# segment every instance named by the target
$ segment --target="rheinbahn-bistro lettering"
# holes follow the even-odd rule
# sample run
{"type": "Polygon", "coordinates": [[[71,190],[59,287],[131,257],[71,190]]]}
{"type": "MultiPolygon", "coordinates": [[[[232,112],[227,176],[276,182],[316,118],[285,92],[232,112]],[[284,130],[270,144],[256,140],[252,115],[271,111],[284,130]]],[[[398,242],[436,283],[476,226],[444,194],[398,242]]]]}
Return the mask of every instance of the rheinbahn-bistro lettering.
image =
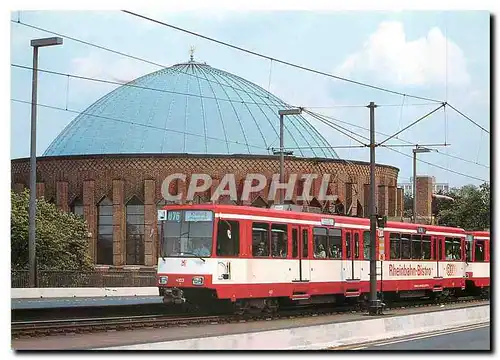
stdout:
{"type": "Polygon", "coordinates": [[[389,264],[389,275],[392,276],[427,276],[431,275],[432,271],[432,268],[420,265],[414,266],[416,267],[409,265],[400,265],[396,266],[391,264],[390,266],[389,264]]]}

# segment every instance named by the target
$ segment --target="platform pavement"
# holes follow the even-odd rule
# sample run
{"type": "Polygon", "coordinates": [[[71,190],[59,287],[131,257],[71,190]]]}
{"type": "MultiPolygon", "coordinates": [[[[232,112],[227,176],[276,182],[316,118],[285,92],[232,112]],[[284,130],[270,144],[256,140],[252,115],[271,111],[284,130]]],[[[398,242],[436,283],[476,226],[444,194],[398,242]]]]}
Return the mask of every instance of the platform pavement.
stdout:
{"type": "Polygon", "coordinates": [[[352,347],[348,350],[366,350],[371,351],[375,350],[386,351],[390,350],[401,351],[430,351],[443,350],[454,351],[458,350],[471,351],[490,351],[491,347],[490,326],[483,324],[457,329],[448,330],[437,333],[414,336],[408,338],[396,339],[377,343],[361,347],[352,347]]]}
{"type": "Polygon", "coordinates": [[[89,298],[112,297],[149,296],[159,296],[159,291],[157,287],[117,287],[113,288],[109,287],[95,288],[87,288],[11,288],[11,299],[29,299],[52,298],[89,298]]]}
{"type": "Polygon", "coordinates": [[[121,288],[11,288],[11,309],[27,309],[46,308],[95,306],[153,304],[161,303],[163,299],[159,296],[158,287],[125,287],[121,288]]]}

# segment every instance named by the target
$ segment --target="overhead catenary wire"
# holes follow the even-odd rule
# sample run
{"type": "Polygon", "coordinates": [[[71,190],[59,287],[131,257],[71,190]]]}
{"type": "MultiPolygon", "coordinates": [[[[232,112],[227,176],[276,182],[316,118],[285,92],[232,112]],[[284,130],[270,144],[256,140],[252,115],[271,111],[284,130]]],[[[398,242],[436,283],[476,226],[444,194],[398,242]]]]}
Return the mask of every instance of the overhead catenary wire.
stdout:
{"type": "MultiPolygon", "coordinates": [[[[366,108],[366,104],[335,104],[337,105],[321,106],[303,106],[308,108],[309,109],[325,109],[346,108],[366,108]]],[[[421,106],[435,106],[437,102],[427,102],[423,103],[410,103],[404,105],[406,106],[418,107],[421,106]]],[[[397,103],[392,104],[388,103],[390,104],[377,104],[377,107],[398,107],[402,106],[401,104],[397,104],[397,103]]]]}
{"type": "MultiPolygon", "coordinates": [[[[197,94],[188,93],[177,91],[161,89],[149,87],[138,85],[133,84],[132,82],[124,84],[122,82],[78,75],[50,70],[37,68],[37,71],[50,74],[61,76],[66,76],[77,79],[89,81],[109,84],[135,88],[144,90],[148,90],[187,96],[230,102],[237,103],[258,105],[273,106],[279,107],[284,105],[291,106],[285,103],[283,104],[275,104],[263,103],[252,101],[229,99],[212,96],[197,94]]],[[[33,70],[33,67],[16,64],[11,64],[12,67],[28,70],[33,70]]]]}
{"type": "MultiPolygon", "coordinates": [[[[11,20],[13,23],[58,36],[89,46],[108,52],[124,57],[152,65],[162,69],[167,68],[176,72],[180,72],[185,75],[232,89],[239,92],[250,93],[255,96],[264,99],[269,99],[269,94],[265,95],[253,91],[251,92],[226,83],[220,83],[214,80],[209,79],[205,77],[194,74],[188,73],[176,68],[140,57],[132,55],[97,44],[76,38],[72,36],[23,22],[11,20]]],[[[308,106],[308,108],[336,108],[365,107],[365,105],[357,104],[343,104],[339,105],[319,106],[308,106]]],[[[407,104],[407,106],[427,106],[434,105],[436,102],[427,102],[423,103],[407,104]]],[[[380,104],[379,107],[385,107],[398,106],[398,104],[380,104]]],[[[269,76],[268,91],[270,86],[272,66],[272,59],[271,61],[270,74],[269,76]]],[[[291,107],[299,107],[294,105],[286,104],[291,107]]],[[[123,81],[118,84],[123,85],[123,81]]]]}
{"type": "Polygon", "coordinates": [[[415,125],[419,122],[428,117],[445,106],[446,104],[447,103],[443,103],[437,108],[428,113],[414,121],[414,122],[390,136],[383,141],[378,144],[380,146],[384,144],[386,142],[391,139],[415,125]]]}
{"type": "MultiPolygon", "coordinates": [[[[433,163],[417,158],[417,161],[421,162],[434,167],[447,171],[451,172],[455,174],[459,175],[472,179],[484,182],[489,182],[486,180],[470,175],[459,172],[433,163]]],[[[390,150],[398,153],[404,156],[409,158],[413,158],[412,155],[407,154],[393,148],[386,146],[381,146],[390,150]]]]}
{"type": "MultiPolygon", "coordinates": [[[[205,138],[221,141],[226,141],[231,143],[238,144],[269,151],[269,148],[261,147],[236,141],[227,140],[220,138],[191,133],[183,131],[169,129],[158,127],[151,125],[138,123],[134,122],[100,115],[86,113],[86,112],[79,111],[38,103],[36,104],[38,106],[55,110],[68,112],[78,114],[82,114],[93,117],[105,119],[118,122],[125,123],[141,127],[157,129],[163,131],[184,134],[201,137],[207,137],[205,138]]],[[[452,170],[417,158],[418,161],[462,176],[481,181],[486,182],[486,180],[452,170]]],[[[412,156],[391,148],[390,146],[382,145],[383,147],[396,152],[404,156],[412,158],[412,156]]],[[[31,105],[31,101],[27,101],[18,99],[11,99],[11,101],[31,105]]],[[[337,125],[329,123],[329,121],[325,121],[326,124],[338,131],[337,125]]],[[[352,132],[352,134],[362,137],[365,137],[352,132]]],[[[363,143],[356,139],[354,139],[358,142],[363,143]]]]}
{"type": "MultiPolygon", "coordinates": [[[[17,22],[11,19],[12,22],[38,30],[60,36],[91,46],[123,56],[164,68],[166,66],[161,64],[138,57],[124,53],[82,40],[63,34],[58,33],[32,25],[20,22],[20,17],[17,22]]],[[[489,168],[488,166],[453,155],[436,151],[438,154],[452,157],[459,160],[475,164],[484,167],[489,168]]],[[[489,133],[489,132],[460,111],[451,105],[447,104],[451,107],[458,113],[486,132],[489,133]]],[[[347,107],[365,107],[365,105],[333,105],[335,106],[323,107],[308,107],[311,108],[324,108],[347,107]]],[[[416,106],[431,105],[432,103],[426,103],[422,104],[405,104],[405,106],[416,106]]],[[[193,74],[186,74],[186,75],[198,77],[206,81],[214,81],[201,77],[199,77],[193,74]]],[[[111,82],[106,80],[105,82],[112,83],[119,85],[124,85],[122,82],[111,82]]],[[[402,104],[386,104],[381,106],[399,106],[402,104]]],[[[355,126],[366,130],[368,129],[349,123],[350,126],[355,126]]],[[[233,87],[226,84],[220,84],[223,86],[233,87]]],[[[404,97],[408,96],[408,94],[400,94],[404,97]]],[[[406,142],[408,141],[398,138],[396,139],[406,142]]],[[[261,94],[255,94],[256,96],[263,97],[261,94]]],[[[428,99],[435,103],[437,100],[428,99]]],[[[247,102],[249,103],[260,104],[256,102],[247,102]]],[[[184,94],[189,96],[195,94],[184,94]]],[[[276,60],[271,57],[271,61],[276,60]]],[[[237,90],[241,91],[241,89],[234,88],[237,90]]],[[[383,134],[380,131],[376,133],[383,134]]],[[[159,90],[158,88],[153,90],[159,90]]],[[[24,67],[30,69],[29,67],[24,67]]],[[[69,75],[68,80],[69,82],[69,75]]]]}
{"type": "MultiPolygon", "coordinates": [[[[183,73],[184,75],[199,79],[226,87],[238,92],[249,93],[248,91],[225,83],[224,84],[217,82],[219,81],[209,79],[205,77],[199,76],[195,74],[185,72],[175,67],[170,66],[136,56],[132,55],[116,50],[97,44],[93,43],[83,40],[58,32],[53,31],[30,24],[15,21],[11,20],[13,23],[31,28],[67,39],[108,52],[128,58],[145,63],[156,66],[161,69],[167,68],[172,71],[179,72],[183,73]]],[[[268,94],[267,96],[255,92],[251,92],[252,95],[262,98],[269,99],[268,94]]]]}
{"type": "Polygon", "coordinates": [[[489,130],[486,129],[473,120],[468,116],[466,115],[462,112],[450,104],[446,104],[456,112],[465,118],[488,134],[490,133],[489,130]]]}
{"type": "MultiPolygon", "coordinates": [[[[473,164],[475,164],[486,168],[490,168],[489,166],[476,162],[448,153],[448,149],[446,153],[441,152],[436,149],[433,149],[436,153],[442,156],[452,157],[452,158],[473,164]]],[[[366,127],[365,127],[345,121],[323,114],[315,112],[315,114],[333,121],[341,123],[357,128],[367,131],[370,130],[366,127]]],[[[416,146],[421,145],[404,139],[399,137],[395,137],[393,138],[412,146],[416,146]]],[[[379,131],[375,131],[375,133],[381,135],[386,136],[390,136],[389,134],[379,131]]],[[[443,145],[447,146],[451,144],[446,142],[443,145]]],[[[446,106],[443,110],[446,111],[446,106]]],[[[392,143],[391,146],[395,146],[392,143]]],[[[429,146],[431,145],[426,145],[429,146]]]]}
{"type": "Polygon", "coordinates": [[[459,160],[466,162],[483,167],[489,169],[490,167],[481,163],[469,160],[447,153],[443,153],[436,149],[434,149],[432,150],[441,155],[442,155],[459,160]]]}
{"type": "MultiPolygon", "coordinates": [[[[368,146],[368,145],[359,140],[343,131],[341,131],[344,130],[348,132],[352,132],[350,130],[343,127],[339,125],[333,124],[328,124],[326,121],[316,114],[312,112],[305,109],[304,108],[304,112],[315,118],[321,122],[326,124],[343,134],[347,137],[354,140],[364,146],[368,146]],[[338,129],[343,129],[341,130],[338,129]]],[[[364,137],[357,134],[354,134],[362,137],[364,137]]]]}
{"type": "MultiPolygon", "coordinates": [[[[421,162],[434,167],[451,172],[455,174],[463,176],[472,179],[481,181],[486,182],[486,180],[470,175],[446,168],[436,164],[417,158],[417,161],[421,162]]],[[[402,155],[413,159],[413,156],[392,148],[391,149],[391,145],[378,145],[381,147],[386,148],[402,155]]],[[[336,127],[340,125],[334,124],[327,119],[322,119],[322,122],[327,125],[338,131],[336,127]]],[[[344,130],[364,139],[369,140],[369,138],[359,134],[357,134],[348,129],[344,129],[344,130]]],[[[358,142],[362,142],[356,139],[354,139],[358,142]]],[[[350,137],[352,136],[347,136],[350,137]]]]}
{"type": "MultiPolygon", "coordinates": [[[[203,35],[194,33],[187,30],[176,27],[172,25],[161,22],[160,23],[165,26],[170,27],[213,41],[218,42],[237,49],[278,62],[305,70],[314,72],[326,76],[353,83],[362,86],[366,86],[375,89],[395,94],[438,103],[443,101],[434,99],[417,96],[399,92],[345,78],[311,69],[298,65],[290,63],[267,56],[253,52],[249,50],[240,48],[230,44],[226,44],[217,40],[209,38],[203,35]]],[[[167,66],[151,61],[102,46],[95,44],[63,34],[49,30],[33,25],[21,22],[19,17],[18,21],[11,20],[11,22],[62,37],[107,51],[136,60],[145,62],[165,69],[167,66]]],[[[469,117],[451,105],[447,102],[448,105],[461,115],[488,133],[490,132],[475,122],[469,117]]],[[[141,15],[122,10],[124,12],[137,16],[145,18],[151,21],[158,22],[158,20],[150,19],[141,15]]],[[[194,74],[185,74],[187,75],[197,77],[210,82],[214,82],[215,81],[200,77],[194,74]]],[[[252,93],[256,96],[263,98],[267,98],[267,96],[255,93],[252,93]]],[[[225,86],[231,87],[236,91],[245,91],[226,84],[225,86]]],[[[397,106],[397,104],[392,105],[381,105],[384,106],[397,106]]],[[[168,68],[175,70],[173,67],[168,68]]]]}
{"type": "MultiPolygon", "coordinates": [[[[202,134],[197,134],[185,131],[169,129],[151,125],[139,123],[132,121],[125,120],[112,117],[94,114],[83,111],[79,111],[40,103],[35,104],[40,107],[51,109],[55,110],[68,112],[80,115],[82,114],[86,116],[118,122],[132,125],[140,127],[149,128],[162,131],[176,133],[186,135],[194,136],[225,142],[237,144],[255,148],[263,150],[269,150],[267,148],[241,142],[223,139],[202,134]]],[[[31,105],[31,101],[29,101],[11,98],[11,101],[19,103],[31,105]]]]}
{"type": "Polygon", "coordinates": [[[381,91],[398,95],[405,95],[412,98],[440,103],[442,101],[425,97],[408,94],[393,90],[388,89],[339,76],[328,73],[303,66],[295,64],[253,51],[219,40],[173,25],[136,13],[126,10],[121,11],[133,16],[171,28],[210,41],[262,58],[310,72],[347,82],[381,91]]]}
{"type": "MultiPolygon", "coordinates": [[[[125,10],[121,11],[125,13],[141,18],[148,21],[152,22],[186,33],[235,49],[252,55],[270,60],[289,66],[328,77],[362,86],[385,92],[417,99],[439,103],[443,103],[443,101],[435,99],[404,93],[386,88],[350,79],[299,65],[295,64],[253,51],[219,40],[173,25],[140,14],[125,10]]],[[[489,132],[457,109],[450,105],[452,108],[464,117],[488,133],[489,132]]]]}

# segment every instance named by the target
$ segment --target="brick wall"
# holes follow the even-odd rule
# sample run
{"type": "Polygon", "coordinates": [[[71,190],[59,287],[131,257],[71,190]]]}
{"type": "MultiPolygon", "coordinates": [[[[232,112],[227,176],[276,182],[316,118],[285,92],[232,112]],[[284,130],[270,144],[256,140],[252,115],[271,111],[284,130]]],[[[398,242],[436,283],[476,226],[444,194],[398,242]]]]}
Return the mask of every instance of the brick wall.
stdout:
{"type": "Polygon", "coordinates": [[[96,249],[97,239],[97,210],[95,194],[95,180],[87,180],[83,182],[83,195],[84,217],[86,221],[90,235],[89,238],[89,250],[90,256],[94,259],[96,259],[97,253],[96,249]]]}
{"type": "MultiPolygon", "coordinates": [[[[65,211],[69,211],[69,206],[76,197],[82,198],[84,206],[84,214],[89,230],[89,253],[96,260],[97,228],[98,217],[96,204],[105,196],[113,201],[113,259],[114,265],[124,265],[126,261],[126,224],[125,201],[134,195],[144,203],[145,266],[150,266],[156,264],[158,240],[156,221],[156,203],[162,199],[161,188],[163,180],[169,175],[175,173],[184,173],[188,181],[175,181],[170,184],[170,194],[180,194],[185,198],[191,173],[207,173],[215,180],[205,196],[211,196],[226,173],[234,173],[239,198],[246,173],[264,174],[268,178],[267,186],[258,193],[253,193],[249,202],[261,205],[269,205],[267,198],[272,175],[279,173],[279,160],[272,156],[194,156],[172,155],[140,156],[111,156],[42,157],[37,160],[37,168],[39,176],[38,195],[56,199],[57,206],[65,211]]],[[[316,198],[319,193],[323,174],[331,174],[327,194],[338,195],[347,210],[351,205],[351,215],[368,216],[367,202],[369,191],[369,164],[358,162],[345,162],[341,160],[323,160],[295,158],[285,158],[285,179],[295,173],[300,180],[303,174],[315,173],[320,176],[312,182],[311,195],[316,198]]],[[[396,184],[399,169],[389,166],[376,166],[377,193],[382,192],[382,198],[376,202],[386,215],[390,208],[390,196],[387,192],[387,185],[396,184]]],[[[29,159],[18,159],[11,162],[12,175],[11,179],[12,189],[19,190],[29,185],[29,159]]],[[[296,202],[303,184],[297,181],[292,200],[296,202]]]]}
{"type": "Polygon", "coordinates": [[[125,265],[125,256],[126,252],[125,241],[126,217],[125,210],[125,196],[124,189],[125,185],[124,180],[118,179],[120,180],[113,180],[113,195],[112,199],[113,203],[113,265],[125,265]]]}
{"type": "Polygon", "coordinates": [[[396,197],[397,195],[396,206],[396,215],[397,217],[401,217],[403,216],[404,206],[404,189],[402,188],[397,188],[396,197]]]}
{"type": "Polygon", "coordinates": [[[396,200],[397,195],[396,193],[397,189],[396,186],[389,186],[388,189],[388,214],[386,214],[390,217],[394,217],[397,216],[396,207],[396,200]]]}
{"type": "Polygon", "coordinates": [[[429,224],[431,220],[432,216],[432,183],[433,185],[432,177],[424,176],[417,177],[416,191],[417,193],[417,223],[429,224]]]}
{"type": "Polygon", "coordinates": [[[59,209],[63,211],[67,212],[69,211],[68,190],[68,183],[64,181],[61,181],[56,183],[56,204],[59,209]]]}

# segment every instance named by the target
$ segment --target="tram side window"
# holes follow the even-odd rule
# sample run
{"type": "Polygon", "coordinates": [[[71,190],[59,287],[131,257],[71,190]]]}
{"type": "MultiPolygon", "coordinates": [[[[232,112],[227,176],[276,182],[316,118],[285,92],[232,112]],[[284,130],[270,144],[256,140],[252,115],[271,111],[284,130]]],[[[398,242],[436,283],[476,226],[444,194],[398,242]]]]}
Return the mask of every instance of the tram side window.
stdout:
{"type": "Polygon", "coordinates": [[[288,237],[287,234],[287,225],[281,224],[273,224],[271,228],[271,241],[272,257],[282,258],[286,258],[287,254],[288,237]]]}
{"type": "Polygon", "coordinates": [[[465,246],[466,258],[466,262],[470,262],[472,261],[472,257],[473,243],[472,241],[467,241],[469,240],[465,241],[465,246]]]}
{"type": "Polygon", "coordinates": [[[345,241],[346,253],[346,257],[347,259],[351,259],[352,255],[351,254],[351,235],[348,231],[345,236],[345,241]]]}
{"type": "Polygon", "coordinates": [[[218,224],[216,256],[238,256],[240,248],[239,223],[238,221],[229,221],[221,220],[218,224]]]}
{"type": "Polygon", "coordinates": [[[371,236],[370,231],[364,231],[363,234],[363,241],[364,259],[366,260],[370,260],[371,252],[370,254],[371,248],[370,250],[371,236]]]}
{"type": "Polygon", "coordinates": [[[461,238],[454,238],[453,241],[453,259],[456,260],[461,260],[462,258],[462,243],[461,238]]]}
{"type": "Polygon", "coordinates": [[[315,227],[313,230],[314,250],[314,257],[317,258],[326,258],[326,249],[328,248],[327,244],[328,240],[327,234],[327,230],[328,229],[324,228],[315,227]]]}
{"type": "Polygon", "coordinates": [[[411,241],[412,245],[411,256],[412,260],[420,260],[422,256],[421,235],[411,235],[411,241]]]}
{"type": "Polygon", "coordinates": [[[396,260],[401,259],[401,245],[400,234],[396,233],[391,233],[390,236],[390,259],[396,260]]]}
{"type": "Polygon", "coordinates": [[[460,260],[461,258],[461,240],[458,238],[450,238],[446,237],[445,240],[445,248],[446,260],[460,260]]]}
{"type": "Polygon", "coordinates": [[[485,258],[485,241],[476,240],[475,245],[475,262],[484,262],[485,258]]]}
{"type": "Polygon", "coordinates": [[[270,244],[269,243],[269,224],[265,223],[253,223],[252,230],[252,255],[256,257],[268,257],[269,255],[270,244]]]}
{"type": "Polygon", "coordinates": [[[335,259],[341,259],[342,257],[342,240],[341,236],[342,234],[340,229],[328,229],[329,237],[330,252],[329,257],[335,259]]]}
{"type": "Polygon", "coordinates": [[[308,230],[306,229],[303,230],[302,239],[302,256],[303,258],[307,258],[308,256],[308,230]]]}
{"type": "Polygon", "coordinates": [[[446,237],[445,240],[445,259],[448,260],[452,260],[453,258],[453,239],[451,238],[446,237]]]}
{"type": "Polygon", "coordinates": [[[298,256],[298,230],[294,228],[293,230],[292,228],[292,256],[293,258],[297,258],[298,256]]]}
{"type": "Polygon", "coordinates": [[[356,233],[354,233],[354,241],[355,255],[354,253],[355,259],[359,259],[359,235],[356,231],[356,233]]]}
{"type": "Polygon", "coordinates": [[[411,245],[410,236],[405,234],[402,234],[401,237],[401,259],[406,260],[407,260],[411,259],[411,245]]]}
{"type": "Polygon", "coordinates": [[[422,236],[422,257],[420,257],[424,260],[430,260],[431,258],[431,236],[427,235],[423,235],[425,236],[422,236]]]}

